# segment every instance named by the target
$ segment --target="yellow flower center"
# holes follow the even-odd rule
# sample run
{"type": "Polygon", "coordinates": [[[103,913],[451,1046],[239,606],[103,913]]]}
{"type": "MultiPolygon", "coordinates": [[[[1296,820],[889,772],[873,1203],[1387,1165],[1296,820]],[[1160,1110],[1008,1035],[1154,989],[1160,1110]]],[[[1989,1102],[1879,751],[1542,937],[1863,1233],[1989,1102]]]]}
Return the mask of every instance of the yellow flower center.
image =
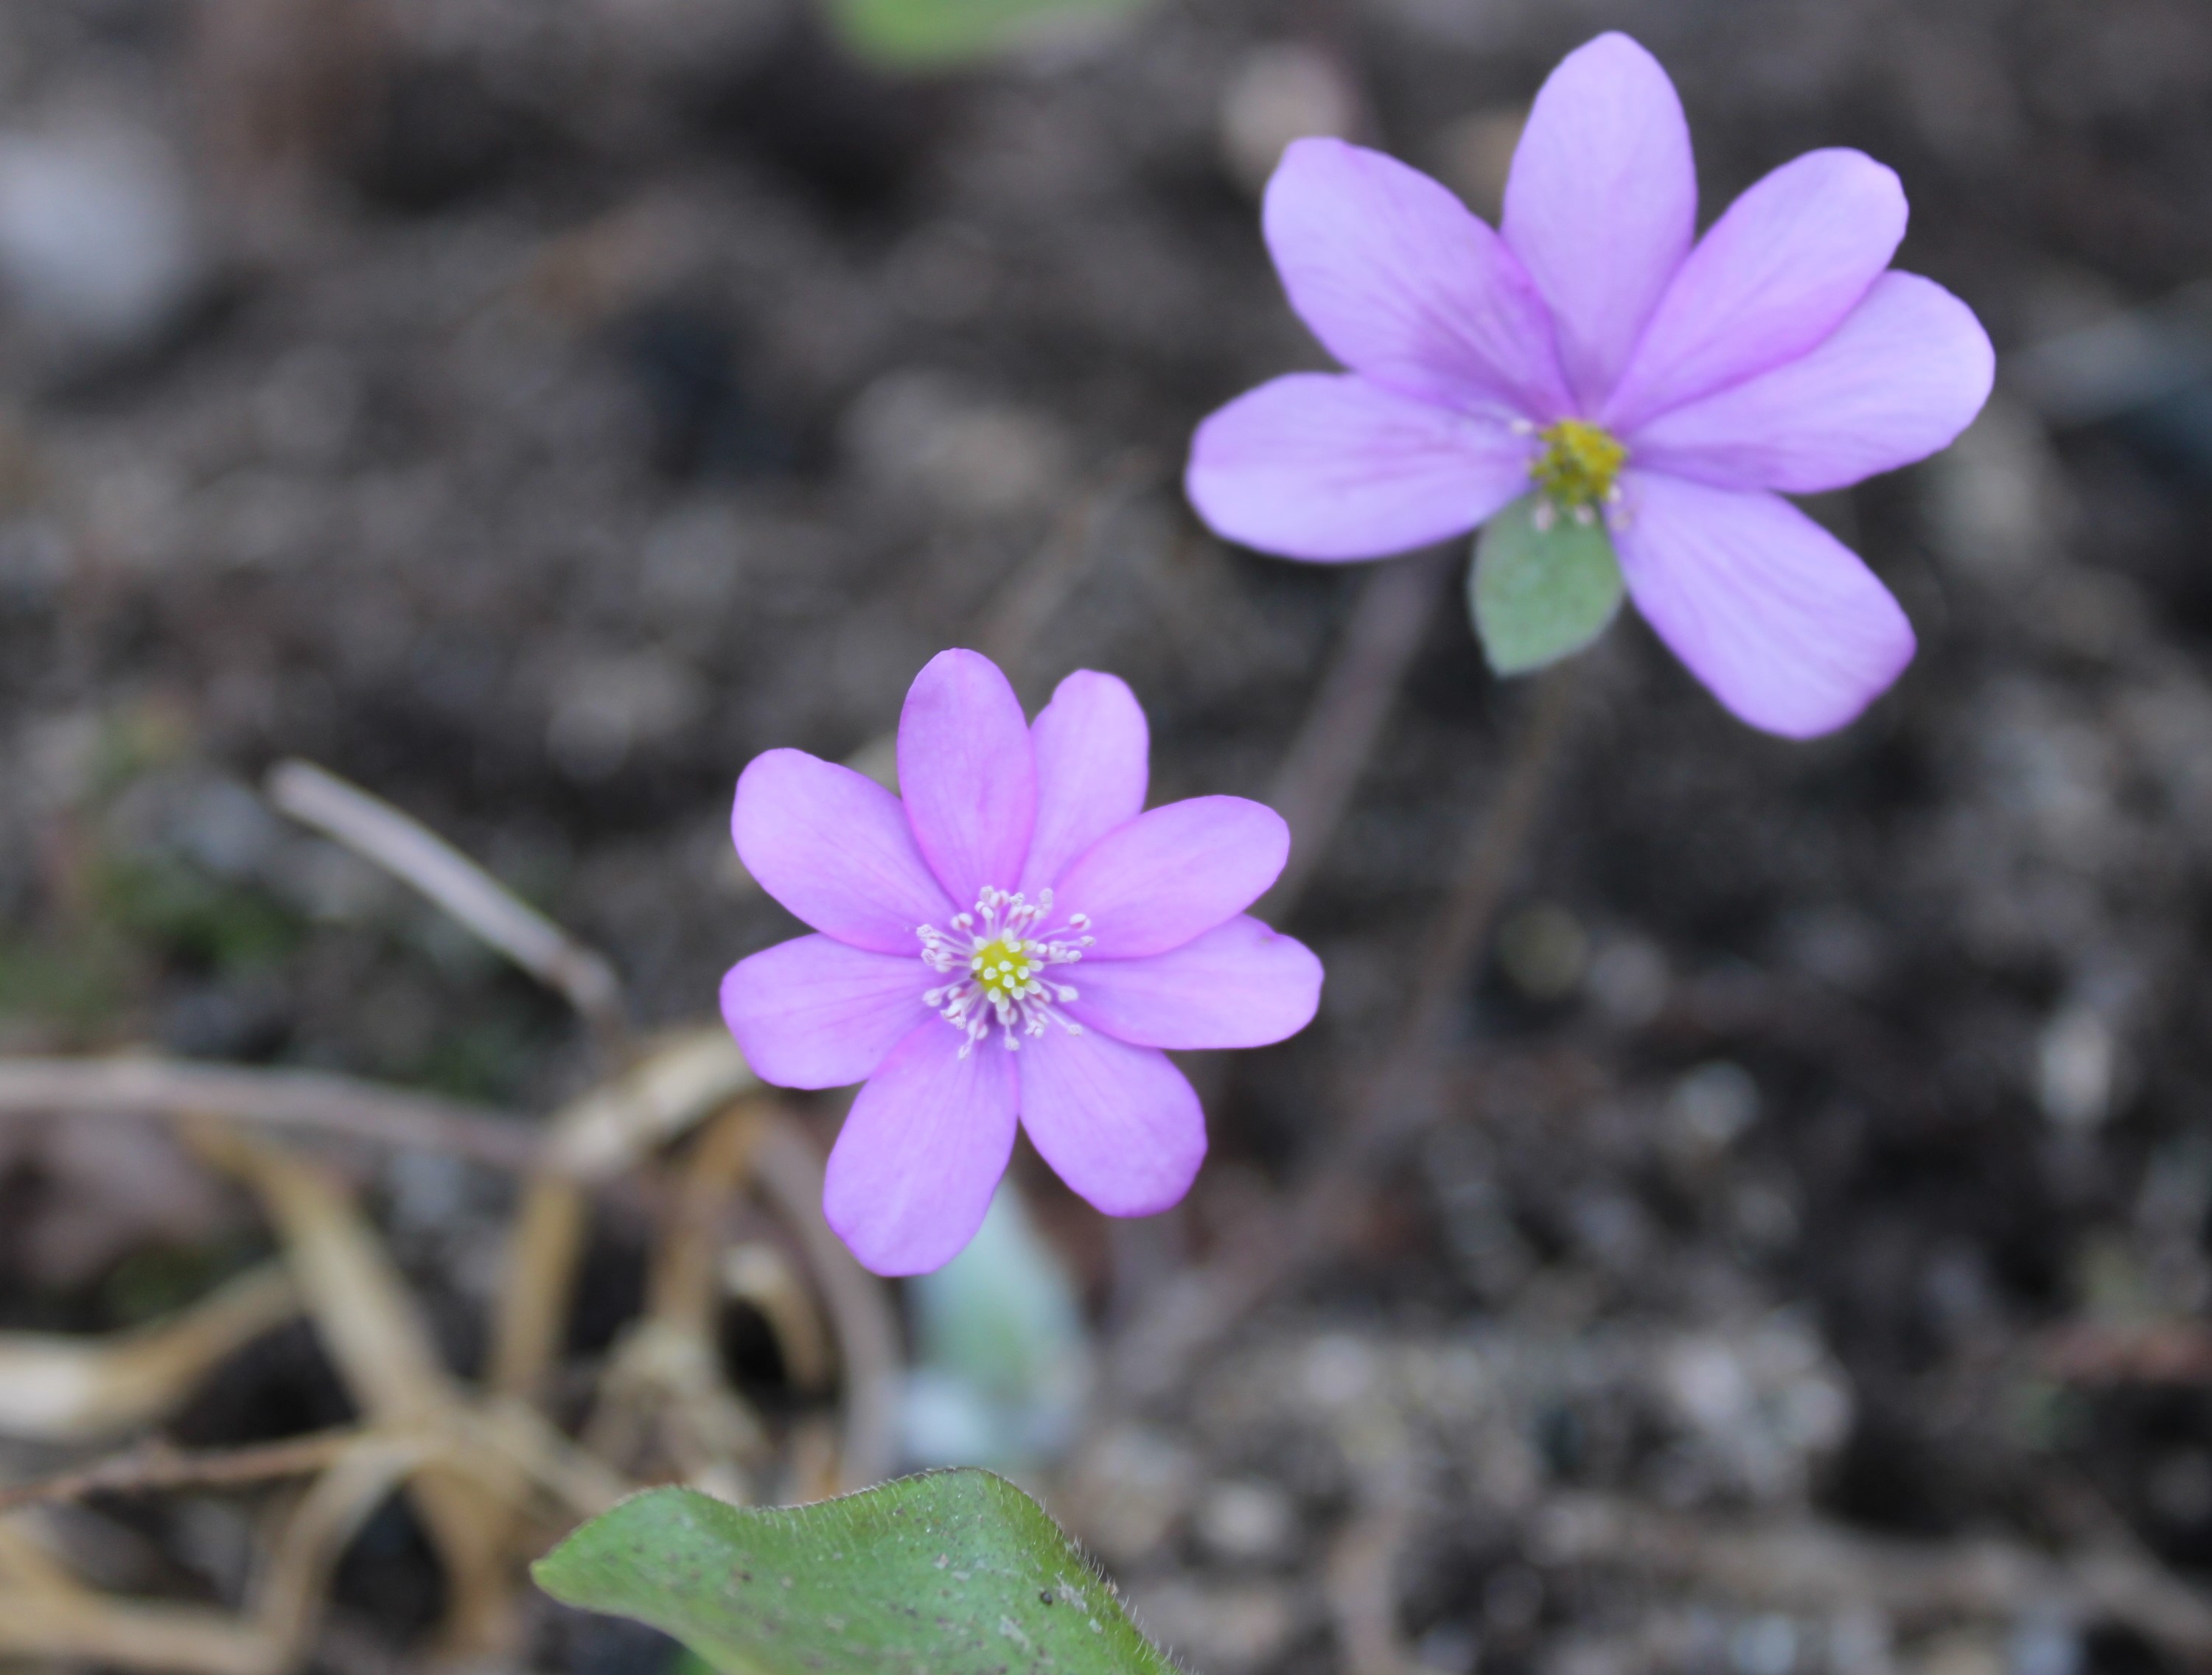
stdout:
{"type": "Polygon", "coordinates": [[[1617,476],[1628,458],[1628,450],[1601,427],[1577,419],[1565,419],[1536,433],[1546,446],[1531,468],[1531,476],[1557,507],[1570,513],[1601,507],[1614,496],[1617,476]]]}
{"type": "Polygon", "coordinates": [[[1023,995],[1042,965],[1042,950],[1035,943],[1012,934],[1002,934],[975,947],[969,959],[969,973],[988,998],[1013,1000],[1023,995]]]}

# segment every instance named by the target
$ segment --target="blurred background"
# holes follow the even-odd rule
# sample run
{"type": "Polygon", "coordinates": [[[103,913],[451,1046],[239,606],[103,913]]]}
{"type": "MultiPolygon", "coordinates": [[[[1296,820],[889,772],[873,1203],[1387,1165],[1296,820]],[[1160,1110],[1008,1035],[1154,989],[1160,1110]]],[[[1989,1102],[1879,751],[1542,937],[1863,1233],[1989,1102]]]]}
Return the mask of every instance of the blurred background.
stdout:
{"type": "MultiPolygon", "coordinates": [[[[1202,414],[1267,375],[1324,362],[1283,303],[1258,235],[1257,189],[1290,137],[1334,132],[1390,149],[1493,215],[1526,103],[1557,58],[1604,27],[1632,30],[1676,77],[1695,133],[1706,213],[1801,149],[1856,144],[1901,172],[1914,215],[1899,263],[1960,292],[2001,347],[1999,395],[1949,454],[1816,506],[1903,599],[1923,649],[1898,689],[1840,737],[1797,746],[1738,726],[1630,619],[1585,658],[1575,739],[1456,1018],[1445,1111],[1380,1176],[1328,1257],[1189,1362],[1147,1376],[1131,1334],[1183,1274],[1269,1223],[1343,1120],[1331,1080],[1388,1040],[1406,966],[1470,826],[1494,800],[1524,691],[1492,681],[1447,585],[1346,816],[1287,922],[1328,964],[1322,1018],[1286,1046],[1203,1065],[1214,1152],[1188,1205],[1157,1223],[1109,1229],[1024,1154],[987,1265],[902,1293],[897,1463],[986,1459],[1036,1486],[1197,1675],[1271,1672],[2030,1675],[2185,1669],[2212,1660],[2211,994],[2203,985],[2212,786],[2212,11],[2190,0],[1174,0],[1031,11],[1010,0],[46,0],[0,8],[0,1056],[141,1053],[325,1071],[532,1114],[571,1101],[610,1069],[561,1004],[398,882],[269,806],[264,770],[306,756],[423,820],[611,960],[648,1030],[710,1023],[720,973],[793,929],[729,853],[730,789],[760,750],[866,752],[938,648],[991,651],[1034,709],[1079,665],[1127,677],[1154,723],[1154,798],[1270,792],[1367,574],[1284,564],[1214,541],[1180,498],[1182,451],[1202,414]]],[[[110,1334],[165,1319],[278,1247],[256,1204],[159,1121],[0,1114],[0,1326],[20,1334],[110,1334]]],[[[517,1194],[512,1174],[425,1149],[353,1147],[348,1178],[453,1369],[477,1377],[517,1194]]],[[[239,1607],[269,1495],[94,1498],[40,1517],[38,1540],[103,1591],[239,1607]]],[[[449,1586],[408,1502],[391,1499],[345,1547],[324,1628],[288,1666],[356,1672],[428,1666],[449,1586]]],[[[184,1447],[247,1443],[343,1423],[359,1404],[297,1321],[220,1356],[149,1425],[184,1447]]],[[[753,1423],[733,1491],[777,1499],[805,1487],[808,1376],[774,1291],[733,1264],[717,1308],[714,1379],[753,1423]]],[[[562,1347],[554,1417],[572,1428],[646,1291],[653,1217],[617,1203],[595,1215],[562,1347]]],[[[665,1642],[533,1604],[505,1667],[647,1673],[670,1666],[665,1642]]],[[[27,1478],[98,1451],[33,1426],[0,1446],[0,1477],[27,1478]]],[[[820,1150],[842,1108],[824,1095],[785,1108],[820,1150]]],[[[601,1453],[643,1478],[685,1467],[600,1436],[601,1453]]],[[[782,1223],[745,1234],[763,1261],[812,1247],[782,1223]]],[[[210,1668],[158,1648],[109,1666],[210,1668]]]]}

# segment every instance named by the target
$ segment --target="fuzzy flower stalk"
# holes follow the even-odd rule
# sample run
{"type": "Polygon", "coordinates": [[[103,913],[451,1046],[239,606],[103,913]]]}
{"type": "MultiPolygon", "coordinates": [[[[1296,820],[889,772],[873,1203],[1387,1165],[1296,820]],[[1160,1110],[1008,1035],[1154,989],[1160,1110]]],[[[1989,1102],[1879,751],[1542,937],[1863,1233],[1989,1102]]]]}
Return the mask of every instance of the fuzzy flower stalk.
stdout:
{"type": "Polygon", "coordinates": [[[1782,496],[1834,490],[1940,451],[1972,419],[1992,385],[1992,348],[1970,309],[1932,281],[1888,268],[1908,217],[1897,176],[1854,149],[1820,149],[1788,162],[1747,190],[1699,239],[1691,140],[1676,91],[1655,58],[1626,36],[1610,33],[1569,55],[1540,91],[1515,156],[1497,231],[1436,182],[1382,154],[1322,138],[1290,147],[1265,196],[1264,234],[1293,308],[1346,371],[1279,377],[1212,415],[1196,432],[1187,479],[1191,501],[1218,534],[1261,550],[1322,563],[1376,558],[1452,537],[1487,523],[1470,591],[1486,646],[1502,673],[1540,665],[1589,642],[1626,594],[1683,663],[1740,719],[1771,732],[1807,737],[1844,725],[1892,683],[1915,652],[1905,613],[1857,557],[1782,496]]]}
{"type": "Polygon", "coordinates": [[[720,992],[725,1018],[756,1073],[779,1086],[820,1089],[864,1082],[829,1160],[826,1217],[865,1265],[886,1276],[939,1268],[973,1237],[1009,1161],[1018,1127],[1074,1191],[1106,1215],[1146,1216],[1182,1199],[1206,1151],[1204,1117],[1194,1089],[1163,1050],[1254,1047],[1304,1029],[1316,1013],[1322,973],[1310,950],[1243,913],[1283,869],[1288,830],[1273,810],[1234,796],[1200,797],[1146,810],[1150,737],[1144,713],[1124,682],[1092,671],[1071,674],[1030,725],[1004,675],[977,652],[941,652],[915,680],[896,740],[901,798],[859,774],[791,749],[769,751],[747,766],[737,787],[732,833],[740,858],[763,889],[816,932],[755,954],[729,971],[720,992]]]}

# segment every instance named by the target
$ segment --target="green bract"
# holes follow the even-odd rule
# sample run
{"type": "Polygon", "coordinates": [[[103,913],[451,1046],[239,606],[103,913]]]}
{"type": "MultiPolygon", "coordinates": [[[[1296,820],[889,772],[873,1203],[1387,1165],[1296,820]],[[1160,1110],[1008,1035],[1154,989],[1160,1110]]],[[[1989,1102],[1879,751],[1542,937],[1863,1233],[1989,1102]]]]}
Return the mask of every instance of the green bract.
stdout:
{"type": "Polygon", "coordinates": [[[828,12],[842,37],[858,55],[885,69],[898,71],[945,70],[985,62],[1038,34],[1098,24],[1137,8],[1144,0],[828,0],[828,12]]]}
{"type": "Polygon", "coordinates": [[[647,1490],[583,1526],[533,1569],[539,1585],[564,1603],[639,1619],[674,1636],[725,1675],[1171,1675],[1172,1665],[1135,1629],[1110,1588],[1042,1508],[1002,1478],[964,1469],[908,1478],[828,1502],[793,1508],[740,1508],[688,1489],[647,1490]]]}
{"type": "Polygon", "coordinates": [[[1489,662],[1497,674],[1510,675],[1534,671],[1589,646],[1609,623],[1622,601],[1625,585],[1603,517],[1592,513],[1586,520],[1562,511],[1539,492],[1522,497],[1492,516],[1479,534],[1468,587],[1469,606],[1489,662]]]}

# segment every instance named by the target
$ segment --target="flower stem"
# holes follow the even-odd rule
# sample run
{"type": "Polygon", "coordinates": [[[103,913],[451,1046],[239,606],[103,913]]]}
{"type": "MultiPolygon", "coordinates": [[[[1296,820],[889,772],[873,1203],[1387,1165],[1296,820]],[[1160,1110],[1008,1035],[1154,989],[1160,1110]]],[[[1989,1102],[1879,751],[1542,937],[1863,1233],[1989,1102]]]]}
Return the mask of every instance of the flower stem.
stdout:
{"type": "Polygon", "coordinates": [[[1423,1073],[1438,1056],[1452,1007],[1470,969],[1483,951],[1506,891],[1537,830],[1547,796],[1571,733],[1578,680],[1579,661],[1569,658],[1538,675],[1497,799],[1469,834],[1449,894],[1423,949],[1401,1026],[1350,1138],[1362,1149],[1384,1142],[1410,1121],[1406,1101],[1384,1097],[1404,1073],[1423,1073]]]}
{"type": "Polygon", "coordinates": [[[1291,828],[1292,846],[1285,871],[1254,912],[1277,924],[1294,911],[1327,852],[1423,639],[1442,589],[1467,543],[1458,540],[1370,571],[1302,728],[1287,753],[1267,798],[1291,828]]]}
{"type": "Polygon", "coordinates": [[[1348,1101],[1352,1118],[1316,1159],[1287,1206],[1261,1226],[1237,1230],[1211,1264],[1177,1277],[1127,1328],[1105,1361],[1115,1370],[1108,1401],[1140,1402],[1176,1388],[1193,1365],[1252,1311],[1341,1250],[1376,1176],[1437,1114],[1435,1074],[1457,1000],[1522,859],[1539,828],[1546,795],[1571,739],[1577,705],[1577,661],[1553,665],[1534,680],[1497,798],[1470,836],[1449,893],[1425,945],[1391,1047],[1348,1101]]]}

